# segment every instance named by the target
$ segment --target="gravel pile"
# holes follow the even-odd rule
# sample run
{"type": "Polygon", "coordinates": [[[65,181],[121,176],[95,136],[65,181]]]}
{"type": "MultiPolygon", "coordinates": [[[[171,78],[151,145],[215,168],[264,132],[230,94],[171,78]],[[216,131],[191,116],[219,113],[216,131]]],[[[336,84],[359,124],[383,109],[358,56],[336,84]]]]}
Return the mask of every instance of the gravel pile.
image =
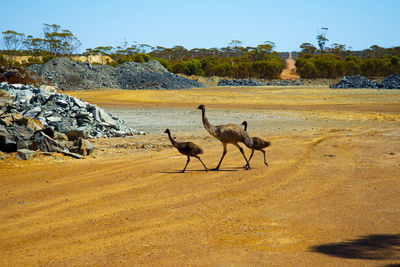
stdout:
{"type": "Polygon", "coordinates": [[[32,118],[41,122],[44,127],[52,127],[58,132],[72,135],[76,134],[86,138],[97,138],[105,136],[110,137],[118,137],[136,134],[145,134],[142,132],[131,128],[122,121],[100,108],[96,106],[64,94],[59,94],[54,91],[48,90],[44,88],[36,88],[32,85],[10,84],[4,82],[0,84],[0,89],[4,90],[16,98],[12,104],[19,113],[26,117],[32,118]]]}
{"type": "Polygon", "coordinates": [[[290,80],[280,80],[268,81],[266,84],[266,85],[271,86],[299,86],[303,85],[302,80],[303,79],[297,80],[292,79],[290,80]]]}
{"type": "Polygon", "coordinates": [[[266,84],[252,79],[235,79],[229,80],[225,79],[221,79],[218,83],[217,87],[218,86],[261,86],[266,84]]]}
{"type": "Polygon", "coordinates": [[[364,77],[359,75],[353,76],[344,76],[337,84],[331,85],[330,84],[330,88],[367,88],[380,89],[378,88],[385,89],[400,89],[400,74],[393,74],[384,79],[382,82],[372,81],[364,77]]]}
{"type": "Polygon", "coordinates": [[[391,89],[400,89],[400,74],[392,74],[386,78],[381,82],[382,88],[391,89]]]}
{"type": "Polygon", "coordinates": [[[168,72],[158,61],[152,60],[146,63],[127,62],[115,67],[104,65],[92,65],[88,63],[72,61],[66,58],[56,58],[42,65],[34,65],[29,67],[29,70],[35,73],[45,80],[49,80],[55,86],[63,90],[77,90],[99,88],[141,89],[184,89],[196,87],[204,87],[201,83],[178,76],[168,72]]]}

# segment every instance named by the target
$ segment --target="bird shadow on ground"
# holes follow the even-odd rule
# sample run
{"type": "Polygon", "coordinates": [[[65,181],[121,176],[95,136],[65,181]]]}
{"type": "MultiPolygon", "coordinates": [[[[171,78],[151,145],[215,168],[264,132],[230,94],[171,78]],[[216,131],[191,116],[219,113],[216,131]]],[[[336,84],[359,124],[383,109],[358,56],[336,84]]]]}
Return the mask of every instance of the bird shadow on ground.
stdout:
{"type": "MultiPolygon", "coordinates": [[[[386,260],[400,260],[400,234],[380,234],[378,235],[370,235],[361,237],[357,239],[336,243],[331,243],[310,247],[311,252],[315,252],[337,257],[352,259],[386,260]]],[[[397,266],[395,265],[387,265],[390,266],[397,266]]]]}

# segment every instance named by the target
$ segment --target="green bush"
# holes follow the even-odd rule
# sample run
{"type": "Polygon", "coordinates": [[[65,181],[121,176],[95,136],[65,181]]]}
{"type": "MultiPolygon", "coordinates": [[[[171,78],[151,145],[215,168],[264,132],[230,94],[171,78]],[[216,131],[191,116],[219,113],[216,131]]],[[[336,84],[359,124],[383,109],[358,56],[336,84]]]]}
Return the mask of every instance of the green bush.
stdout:
{"type": "Polygon", "coordinates": [[[37,57],[30,57],[28,60],[27,64],[28,66],[36,64],[41,64],[43,63],[41,59],[37,57]]]}
{"type": "Polygon", "coordinates": [[[298,69],[298,72],[302,78],[313,78],[317,77],[317,70],[315,66],[312,62],[306,62],[303,66],[298,69]]]}
{"type": "Polygon", "coordinates": [[[51,60],[55,58],[57,56],[46,54],[48,55],[43,55],[42,58],[43,63],[46,63],[51,60]]]}
{"type": "Polygon", "coordinates": [[[160,58],[153,58],[156,60],[168,70],[168,71],[173,72],[173,68],[171,64],[168,60],[160,58]]]}

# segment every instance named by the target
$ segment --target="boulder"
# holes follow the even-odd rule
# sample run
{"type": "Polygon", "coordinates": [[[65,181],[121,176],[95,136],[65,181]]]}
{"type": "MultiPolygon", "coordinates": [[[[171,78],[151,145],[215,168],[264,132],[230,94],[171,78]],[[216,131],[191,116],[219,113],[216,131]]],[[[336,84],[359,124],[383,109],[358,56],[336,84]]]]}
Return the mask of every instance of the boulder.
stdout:
{"type": "Polygon", "coordinates": [[[4,135],[0,134],[0,151],[8,153],[15,152],[17,151],[17,144],[14,140],[10,139],[10,136],[8,135],[4,135]]]}
{"type": "Polygon", "coordinates": [[[75,141],[79,139],[80,138],[87,138],[87,133],[86,133],[82,130],[71,130],[65,133],[65,134],[67,137],[69,141],[75,141]]]}
{"type": "Polygon", "coordinates": [[[52,137],[56,140],[61,141],[68,141],[68,139],[67,135],[63,133],[55,132],[54,135],[54,137],[52,137]]]}
{"type": "Polygon", "coordinates": [[[94,147],[89,141],[85,139],[79,138],[76,142],[77,149],[77,153],[84,156],[90,155],[93,151],[94,147]]]}
{"type": "Polygon", "coordinates": [[[36,156],[37,154],[37,152],[32,150],[26,149],[18,149],[17,154],[17,158],[24,160],[29,160],[36,156]]]}
{"type": "Polygon", "coordinates": [[[64,147],[59,143],[58,142],[47,135],[42,131],[38,131],[36,132],[35,132],[32,138],[32,143],[30,147],[30,149],[35,150],[39,149],[40,151],[47,152],[61,152],[67,149],[64,147]]]}
{"type": "Polygon", "coordinates": [[[23,117],[17,120],[14,122],[21,126],[26,126],[30,128],[33,131],[43,130],[44,128],[43,124],[41,122],[30,117],[23,117]]]}

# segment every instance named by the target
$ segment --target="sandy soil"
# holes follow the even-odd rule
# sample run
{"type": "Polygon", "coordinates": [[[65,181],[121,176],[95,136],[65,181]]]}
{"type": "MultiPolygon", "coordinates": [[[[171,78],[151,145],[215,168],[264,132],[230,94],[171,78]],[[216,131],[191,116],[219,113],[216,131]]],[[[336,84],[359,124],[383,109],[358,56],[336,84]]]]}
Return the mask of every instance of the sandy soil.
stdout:
{"type": "MultiPolygon", "coordinates": [[[[184,265],[207,266],[380,266],[400,264],[400,90],[333,90],[325,88],[258,88],[209,88],[163,91],[128,91],[120,90],[73,92],[68,93],[100,105],[117,114],[133,127],[148,132],[145,136],[92,140],[96,147],[93,155],[83,160],[76,160],[57,154],[50,156],[41,155],[29,162],[16,160],[13,156],[0,162],[0,266],[171,266],[184,265]],[[266,149],[269,168],[263,164],[262,153],[256,152],[251,162],[252,170],[243,170],[244,160],[236,148],[230,145],[220,171],[205,172],[198,160],[192,159],[185,174],[179,173],[187,160],[172,147],[163,131],[169,127],[178,141],[193,141],[204,149],[203,160],[209,168],[215,167],[222,153],[222,145],[203,129],[197,105],[205,103],[209,120],[214,124],[249,121],[249,133],[271,140],[272,146],[266,149]]],[[[251,151],[245,147],[246,156],[251,151]]]]}

